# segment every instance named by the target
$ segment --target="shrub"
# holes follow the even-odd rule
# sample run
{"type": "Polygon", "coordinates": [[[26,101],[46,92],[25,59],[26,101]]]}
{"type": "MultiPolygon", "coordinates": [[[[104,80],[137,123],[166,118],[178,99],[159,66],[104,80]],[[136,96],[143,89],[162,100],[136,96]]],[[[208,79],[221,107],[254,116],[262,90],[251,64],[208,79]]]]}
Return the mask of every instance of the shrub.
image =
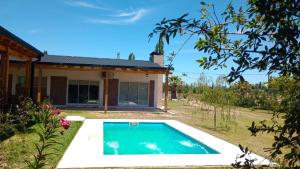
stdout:
{"type": "Polygon", "coordinates": [[[34,119],[35,115],[35,114],[38,110],[37,106],[34,104],[30,98],[25,98],[21,100],[20,100],[18,105],[17,105],[6,112],[0,112],[0,141],[2,141],[12,136],[13,136],[16,131],[21,132],[26,132],[28,128],[35,124],[36,120],[34,119]]]}
{"type": "Polygon", "coordinates": [[[61,128],[67,129],[70,127],[71,123],[63,117],[60,116],[61,110],[57,109],[53,106],[49,104],[42,104],[39,111],[35,113],[35,119],[38,123],[38,127],[39,126],[41,130],[37,131],[37,133],[39,136],[39,142],[35,143],[36,151],[33,161],[26,161],[27,165],[28,163],[28,168],[35,169],[39,169],[44,167],[47,163],[47,159],[51,157],[55,153],[49,153],[49,149],[52,152],[58,152],[56,144],[62,144],[58,142],[57,143],[56,138],[61,134],[63,134],[63,130],[61,128]]]}

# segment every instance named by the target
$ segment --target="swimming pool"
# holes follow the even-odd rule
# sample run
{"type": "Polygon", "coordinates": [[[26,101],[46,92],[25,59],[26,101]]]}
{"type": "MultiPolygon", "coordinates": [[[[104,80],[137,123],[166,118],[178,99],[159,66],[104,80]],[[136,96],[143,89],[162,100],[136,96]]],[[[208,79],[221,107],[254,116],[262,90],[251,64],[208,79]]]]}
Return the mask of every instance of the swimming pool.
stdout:
{"type": "Polygon", "coordinates": [[[201,142],[194,139],[190,137],[168,125],[164,123],[150,123],[142,122],[138,123],[120,122],[104,122],[104,139],[103,143],[104,149],[104,155],[116,155],[149,154],[219,154],[217,151],[209,147],[201,142]]]}
{"type": "MultiPolygon", "coordinates": [[[[237,156],[241,154],[240,149],[236,146],[193,127],[175,120],[153,120],[131,119],[85,119],[83,124],[67,149],[56,168],[94,168],[103,167],[112,168],[117,167],[122,168],[141,167],[139,168],[152,167],[163,168],[167,167],[202,166],[230,166],[235,161],[237,156]]],[[[270,161],[255,154],[251,154],[251,159],[258,159],[253,163],[261,165],[269,165],[270,161]]]]}

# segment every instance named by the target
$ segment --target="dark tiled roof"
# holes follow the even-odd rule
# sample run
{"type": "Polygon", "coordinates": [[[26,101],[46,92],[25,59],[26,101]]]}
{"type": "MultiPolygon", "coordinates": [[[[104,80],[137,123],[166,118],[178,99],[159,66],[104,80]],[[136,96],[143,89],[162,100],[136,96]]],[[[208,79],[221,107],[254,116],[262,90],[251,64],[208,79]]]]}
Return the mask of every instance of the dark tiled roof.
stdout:
{"type": "Polygon", "coordinates": [[[136,68],[157,69],[165,69],[167,68],[163,67],[156,63],[150,62],[152,61],[136,60],[131,61],[133,60],[118,59],[104,58],[86,57],[70,56],[50,55],[46,55],[42,57],[41,56],[40,64],[52,64],[69,65],[88,66],[109,67],[115,67],[132,68],[136,68]]]}
{"type": "Polygon", "coordinates": [[[41,56],[43,53],[28,43],[23,40],[12,33],[10,32],[6,29],[1,26],[0,27],[0,35],[4,35],[20,44],[23,46],[25,46],[25,47],[30,49],[37,53],[37,54],[41,56]]]}
{"type": "Polygon", "coordinates": [[[162,53],[159,53],[154,51],[149,54],[151,55],[162,55],[162,53]]]}

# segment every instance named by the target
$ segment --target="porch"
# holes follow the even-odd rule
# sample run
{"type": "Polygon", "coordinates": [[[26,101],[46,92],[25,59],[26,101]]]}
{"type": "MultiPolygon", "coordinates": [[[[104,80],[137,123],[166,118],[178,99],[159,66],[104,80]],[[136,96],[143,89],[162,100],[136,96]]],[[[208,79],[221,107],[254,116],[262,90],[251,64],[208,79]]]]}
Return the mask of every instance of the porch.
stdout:
{"type": "Polygon", "coordinates": [[[12,88],[11,89],[12,76],[10,75],[11,61],[14,60],[18,60],[23,63],[24,74],[24,88],[23,90],[24,96],[28,96],[32,95],[31,85],[32,83],[32,62],[40,59],[42,53],[38,50],[29,44],[13,34],[0,26],[0,110],[4,111],[9,108],[11,102],[10,95],[12,88]]]}
{"type": "Polygon", "coordinates": [[[46,75],[49,80],[48,84],[50,84],[48,88],[50,99],[54,104],[69,107],[83,107],[87,108],[91,107],[95,107],[107,113],[107,111],[122,110],[150,110],[152,111],[162,105],[161,101],[162,95],[162,76],[159,75],[166,72],[145,70],[138,70],[127,68],[118,68],[88,67],[82,66],[79,68],[75,66],[53,66],[53,65],[45,67],[45,65],[41,66],[37,65],[37,69],[39,70],[41,76],[46,75]]]}
{"type": "MultiPolygon", "coordinates": [[[[62,108],[73,109],[78,109],[103,111],[107,114],[107,111],[143,111],[152,112],[161,111],[160,108],[164,106],[167,111],[167,100],[162,104],[162,87],[163,75],[168,72],[164,69],[151,69],[115,67],[83,66],[63,64],[65,65],[55,64],[46,64],[42,62],[38,62],[33,66],[35,67],[32,90],[33,94],[33,99],[39,102],[48,99],[55,105],[62,108]]],[[[11,95],[17,95],[17,86],[22,83],[20,80],[24,74],[24,63],[15,62],[11,64],[12,68],[10,71],[12,78],[11,87],[12,88],[11,95]]]]}

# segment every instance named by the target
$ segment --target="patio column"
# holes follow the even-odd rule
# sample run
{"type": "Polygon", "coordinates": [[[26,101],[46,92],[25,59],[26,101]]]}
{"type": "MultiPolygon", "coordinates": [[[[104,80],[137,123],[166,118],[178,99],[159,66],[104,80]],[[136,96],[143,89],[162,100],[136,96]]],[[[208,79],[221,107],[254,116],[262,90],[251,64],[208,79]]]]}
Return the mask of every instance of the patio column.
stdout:
{"type": "Polygon", "coordinates": [[[168,82],[169,71],[167,71],[165,75],[165,91],[164,106],[164,111],[167,112],[168,104],[168,89],[169,91],[168,82]]]}
{"type": "Polygon", "coordinates": [[[25,66],[25,74],[26,72],[25,79],[25,87],[24,92],[25,96],[29,97],[28,96],[30,95],[30,91],[31,79],[32,78],[31,75],[31,57],[30,59],[26,61],[25,66]]]}
{"type": "Polygon", "coordinates": [[[41,88],[42,84],[42,69],[40,66],[38,69],[38,84],[37,99],[37,103],[40,103],[41,101],[41,94],[42,86],[41,88]]]}
{"type": "Polygon", "coordinates": [[[0,98],[1,99],[3,99],[4,102],[6,102],[8,98],[8,90],[9,86],[8,88],[9,80],[9,60],[8,51],[5,51],[1,52],[1,63],[0,61],[1,68],[0,66],[1,72],[1,77],[0,75],[1,81],[1,85],[0,83],[1,90],[3,90],[2,96],[3,98],[0,98]]]}
{"type": "Polygon", "coordinates": [[[105,95],[104,100],[104,112],[106,115],[108,108],[108,72],[105,72],[105,83],[104,87],[105,85],[104,92],[105,95]]]}

